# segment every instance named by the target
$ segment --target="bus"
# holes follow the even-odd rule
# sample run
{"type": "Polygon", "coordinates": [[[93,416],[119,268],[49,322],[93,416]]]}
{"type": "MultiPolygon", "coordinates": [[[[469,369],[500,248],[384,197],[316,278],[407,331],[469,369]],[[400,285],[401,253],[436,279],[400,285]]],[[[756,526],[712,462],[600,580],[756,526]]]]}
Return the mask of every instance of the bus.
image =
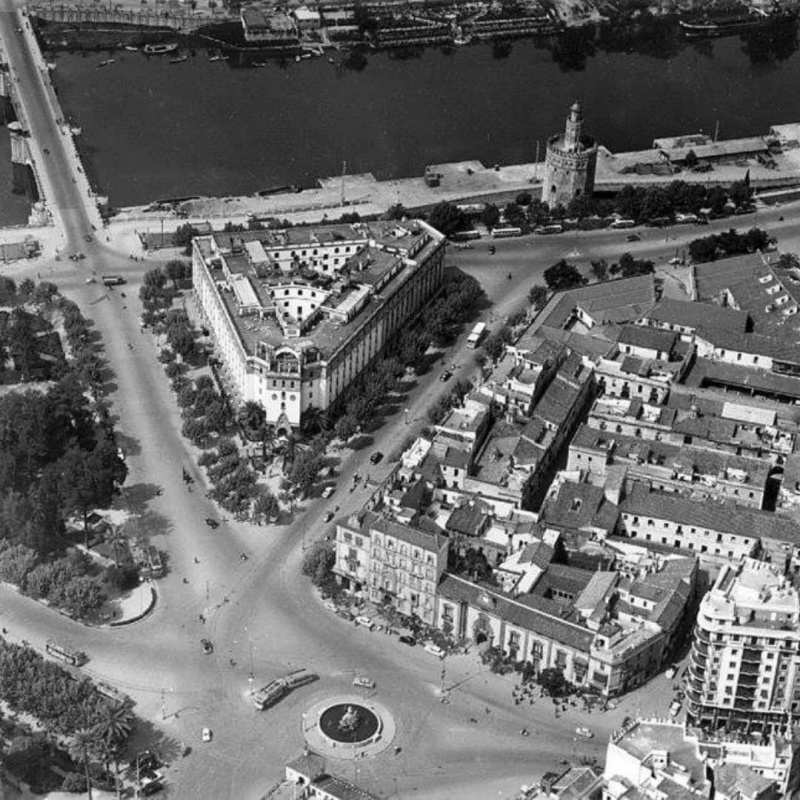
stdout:
{"type": "Polygon", "coordinates": [[[480,239],[481,235],[479,231],[472,229],[471,230],[459,231],[451,234],[449,238],[454,242],[462,242],[480,239]]]}
{"type": "Polygon", "coordinates": [[[101,279],[102,279],[102,283],[106,286],[111,286],[122,285],[125,283],[125,279],[121,276],[117,275],[103,275],[101,279]]]}
{"type": "Polygon", "coordinates": [[[505,238],[521,236],[523,231],[520,227],[510,226],[505,226],[503,227],[497,227],[492,229],[491,232],[492,238],[505,238]]]}
{"type": "Polygon", "coordinates": [[[559,224],[548,225],[537,228],[535,232],[540,235],[544,235],[559,234],[563,232],[563,226],[559,224]]]}
{"type": "Polygon", "coordinates": [[[88,661],[86,654],[76,649],[53,640],[46,640],[45,650],[48,654],[73,666],[81,666],[88,661]]]}
{"type": "Polygon", "coordinates": [[[635,220],[631,219],[617,219],[611,223],[610,228],[613,229],[625,229],[632,228],[636,226],[635,220]]]}
{"type": "Polygon", "coordinates": [[[467,346],[472,349],[475,349],[479,344],[486,330],[487,325],[483,322],[478,322],[473,328],[467,339],[467,346]]]}

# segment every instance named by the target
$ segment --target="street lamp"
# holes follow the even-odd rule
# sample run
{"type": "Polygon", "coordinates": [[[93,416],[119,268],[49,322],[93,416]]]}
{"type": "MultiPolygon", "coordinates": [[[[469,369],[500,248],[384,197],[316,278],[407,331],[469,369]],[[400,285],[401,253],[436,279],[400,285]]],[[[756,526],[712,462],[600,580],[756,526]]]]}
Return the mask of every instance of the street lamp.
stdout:
{"type": "Polygon", "coordinates": [[[409,422],[409,409],[407,406],[406,408],[404,408],[405,420],[405,424],[407,427],[410,423],[409,422]]]}

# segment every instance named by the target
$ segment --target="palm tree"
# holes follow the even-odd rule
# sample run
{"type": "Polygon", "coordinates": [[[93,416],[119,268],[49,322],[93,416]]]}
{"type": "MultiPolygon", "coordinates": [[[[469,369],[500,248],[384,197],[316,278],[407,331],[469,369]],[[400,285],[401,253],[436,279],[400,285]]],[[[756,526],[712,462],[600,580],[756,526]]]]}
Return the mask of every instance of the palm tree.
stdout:
{"type": "Polygon", "coordinates": [[[134,716],[128,703],[103,703],[98,710],[94,729],[99,739],[111,748],[117,748],[127,740],[133,728],[134,716]]]}
{"type": "Polygon", "coordinates": [[[118,797],[122,796],[119,778],[119,756],[121,748],[130,736],[135,718],[128,702],[122,703],[104,703],[100,706],[96,715],[96,721],[93,730],[101,745],[107,769],[108,762],[113,760],[115,767],[115,784],[118,797]]]}
{"type": "Polygon", "coordinates": [[[238,420],[248,434],[257,434],[266,423],[266,413],[264,407],[256,401],[249,400],[243,404],[239,410],[238,416],[238,420]]]}
{"type": "Polygon", "coordinates": [[[92,800],[92,788],[89,770],[90,762],[96,758],[98,751],[98,739],[94,730],[90,729],[83,729],[75,732],[68,744],[68,751],[69,755],[75,762],[83,764],[84,768],[88,800],[92,800]]]}

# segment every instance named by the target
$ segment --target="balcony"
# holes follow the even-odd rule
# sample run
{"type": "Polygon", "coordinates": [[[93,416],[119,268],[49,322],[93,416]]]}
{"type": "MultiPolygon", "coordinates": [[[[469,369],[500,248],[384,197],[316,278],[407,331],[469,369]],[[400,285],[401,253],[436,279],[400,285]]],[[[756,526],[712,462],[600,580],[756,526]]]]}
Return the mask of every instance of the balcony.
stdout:
{"type": "Polygon", "coordinates": [[[761,651],[757,649],[747,647],[743,649],[742,660],[743,663],[752,663],[761,664],[761,651]]]}
{"type": "Polygon", "coordinates": [[[697,650],[691,650],[691,657],[692,663],[700,667],[705,668],[708,660],[707,655],[696,651],[697,650]]]}
{"type": "Polygon", "coordinates": [[[755,687],[758,682],[758,672],[746,672],[741,669],[739,676],[738,686],[755,687]]]}
{"type": "Polygon", "coordinates": [[[743,662],[740,668],[740,675],[755,676],[759,675],[761,670],[760,663],[748,662],[743,662]]]}
{"type": "Polygon", "coordinates": [[[709,645],[699,639],[694,642],[692,650],[695,652],[701,653],[704,655],[708,655],[709,645]]]}
{"type": "Polygon", "coordinates": [[[712,643],[711,642],[710,634],[699,626],[695,627],[695,638],[696,642],[700,642],[707,645],[712,643]]]}

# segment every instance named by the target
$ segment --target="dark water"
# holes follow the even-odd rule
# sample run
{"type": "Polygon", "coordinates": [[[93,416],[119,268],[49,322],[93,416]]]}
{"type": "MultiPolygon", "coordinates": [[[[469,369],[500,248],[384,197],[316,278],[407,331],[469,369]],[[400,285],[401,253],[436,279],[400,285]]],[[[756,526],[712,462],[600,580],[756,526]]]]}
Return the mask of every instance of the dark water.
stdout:
{"type": "Polygon", "coordinates": [[[88,157],[89,173],[115,206],[123,206],[171,196],[247,194],[279,184],[312,184],[317,177],[341,174],[344,160],[349,173],[369,171],[380,177],[421,175],[426,164],[475,158],[487,164],[533,161],[537,142],[562,128],[566,110],[576,97],[581,99],[590,132],[612,150],[648,147],[655,137],[700,131],[713,132],[718,121],[721,138],[765,133],[771,124],[800,120],[800,69],[796,25],[783,30],[777,37],[763,33],[692,44],[682,39],[673,24],[649,29],[570,32],[566,37],[544,41],[522,40],[509,46],[471,45],[448,53],[435,49],[403,54],[368,54],[339,69],[323,58],[245,69],[228,62],[211,63],[202,49],[182,65],[129,52],[114,52],[115,64],[100,69],[96,65],[109,54],[57,54],[57,86],[66,115],[83,129],[82,146],[88,157]]]}

